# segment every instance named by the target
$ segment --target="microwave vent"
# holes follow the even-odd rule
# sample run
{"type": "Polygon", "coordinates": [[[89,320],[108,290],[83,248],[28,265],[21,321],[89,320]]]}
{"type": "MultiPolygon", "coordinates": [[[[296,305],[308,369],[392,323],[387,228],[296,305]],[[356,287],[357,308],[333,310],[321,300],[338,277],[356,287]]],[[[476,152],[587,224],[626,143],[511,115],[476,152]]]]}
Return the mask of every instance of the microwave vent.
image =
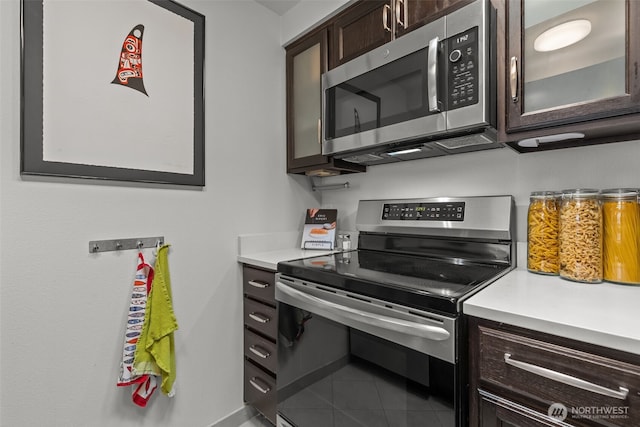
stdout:
{"type": "Polygon", "coordinates": [[[384,158],[384,157],[374,154],[368,153],[370,154],[366,154],[356,155],[352,156],[343,158],[343,160],[348,161],[354,163],[362,163],[376,161],[385,159],[384,158]]]}
{"type": "Polygon", "coordinates": [[[472,135],[457,137],[434,142],[440,146],[447,149],[452,150],[459,149],[471,146],[481,145],[488,144],[492,144],[495,142],[486,136],[482,134],[476,134],[472,135]]]}

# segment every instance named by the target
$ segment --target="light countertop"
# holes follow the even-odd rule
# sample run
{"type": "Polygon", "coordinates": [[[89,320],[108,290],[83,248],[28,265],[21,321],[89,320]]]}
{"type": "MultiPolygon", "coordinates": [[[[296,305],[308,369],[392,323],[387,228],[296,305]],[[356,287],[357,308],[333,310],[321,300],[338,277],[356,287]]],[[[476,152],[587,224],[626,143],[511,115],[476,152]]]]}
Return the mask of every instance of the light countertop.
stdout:
{"type": "Polygon", "coordinates": [[[282,249],[280,250],[270,251],[250,253],[238,256],[238,261],[242,263],[275,271],[276,271],[278,262],[325,255],[333,252],[332,251],[293,249],[282,249]]]}
{"type": "Polygon", "coordinates": [[[567,338],[616,349],[640,355],[640,286],[614,284],[605,282],[598,284],[577,283],[554,276],[539,275],[529,272],[524,268],[519,268],[504,276],[464,302],[463,309],[465,314],[522,327],[567,338]]]}
{"type": "Polygon", "coordinates": [[[255,234],[250,234],[240,235],[238,239],[238,262],[274,271],[276,271],[278,262],[324,255],[334,252],[329,250],[312,250],[300,248],[300,242],[301,234],[297,231],[292,232],[255,234]]]}

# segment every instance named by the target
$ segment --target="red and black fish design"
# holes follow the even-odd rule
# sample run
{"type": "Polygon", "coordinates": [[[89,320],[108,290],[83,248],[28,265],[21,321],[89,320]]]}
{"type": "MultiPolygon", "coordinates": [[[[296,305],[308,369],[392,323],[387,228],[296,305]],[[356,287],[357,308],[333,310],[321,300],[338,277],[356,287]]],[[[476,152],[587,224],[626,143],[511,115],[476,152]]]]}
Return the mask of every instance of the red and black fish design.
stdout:
{"type": "Polygon", "coordinates": [[[144,30],[144,25],[139,24],[134,27],[126,37],[123,44],[118,64],[116,75],[114,79],[111,83],[126,86],[139,91],[148,96],[144,86],[142,66],[142,42],[144,30]]]}

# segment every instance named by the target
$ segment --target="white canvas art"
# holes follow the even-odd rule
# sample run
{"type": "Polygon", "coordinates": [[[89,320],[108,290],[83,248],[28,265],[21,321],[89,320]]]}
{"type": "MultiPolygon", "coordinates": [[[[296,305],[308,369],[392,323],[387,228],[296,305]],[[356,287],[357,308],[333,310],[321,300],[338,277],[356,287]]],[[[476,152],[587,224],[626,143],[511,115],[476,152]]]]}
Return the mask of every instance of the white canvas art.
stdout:
{"type": "Polygon", "coordinates": [[[74,1],[48,0],[43,3],[43,104],[42,157],[44,161],[194,175],[194,54],[194,22],[146,0],[110,1],[86,0],[74,1]],[[141,67],[144,92],[113,81],[118,71],[124,40],[137,25],[141,40],[141,53],[137,67],[141,67]]]}

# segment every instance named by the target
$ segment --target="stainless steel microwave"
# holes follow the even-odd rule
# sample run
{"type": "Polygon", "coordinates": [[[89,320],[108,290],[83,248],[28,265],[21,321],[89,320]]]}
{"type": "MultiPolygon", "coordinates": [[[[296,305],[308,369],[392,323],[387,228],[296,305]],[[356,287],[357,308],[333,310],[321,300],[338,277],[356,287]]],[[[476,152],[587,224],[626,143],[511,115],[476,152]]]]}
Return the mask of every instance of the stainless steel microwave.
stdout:
{"type": "Polygon", "coordinates": [[[322,78],[324,122],[322,153],[351,162],[370,165],[501,147],[496,141],[496,61],[495,11],[488,0],[477,0],[465,6],[323,74],[322,78]]]}

